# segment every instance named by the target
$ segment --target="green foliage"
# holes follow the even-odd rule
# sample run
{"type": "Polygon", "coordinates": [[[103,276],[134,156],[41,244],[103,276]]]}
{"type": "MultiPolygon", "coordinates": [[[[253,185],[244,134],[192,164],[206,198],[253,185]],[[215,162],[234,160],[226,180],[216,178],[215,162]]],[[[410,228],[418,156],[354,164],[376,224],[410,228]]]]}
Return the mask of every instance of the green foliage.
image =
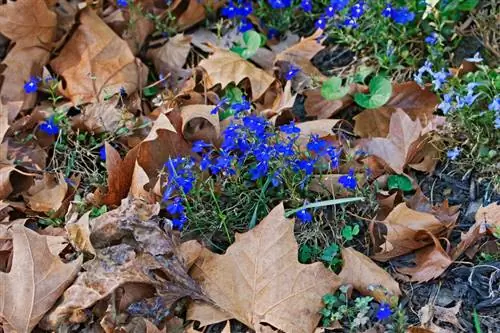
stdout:
{"type": "Polygon", "coordinates": [[[408,192],[413,190],[413,185],[410,179],[407,177],[403,175],[390,175],[388,178],[387,183],[389,191],[390,190],[400,190],[404,192],[408,192]]]}
{"type": "Polygon", "coordinates": [[[379,75],[374,77],[370,80],[369,87],[370,91],[368,94],[356,93],[354,96],[354,101],[359,105],[367,109],[371,109],[380,107],[384,105],[390,98],[392,93],[392,86],[391,81],[383,76],[379,75]]]}
{"type": "Polygon", "coordinates": [[[322,322],[323,326],[327,327],[332,323],[338,321],[346,320],[349,322],[351,331],[363,328],[369,323],[370,319],[369,314],[370,304],[374,298],[368,296],[355,298],[353,302],[349,300],[347,295],[348,291],[348,286],[341,286],[335,294],[325,294],[322,299],[325,306],[320,312],[323,317],[322,322]]]}
{"type": "Polygon", "coordinates": [[[231,50],[239,55],[244,59],[248,59],[255,55],[257,51],[260,47],[264,46],[267,40],[265,36],[253,30],[250,30],[243,33],[243,37],[242,38],[243,44],[232,47],[231,50]]]}
{"type": "Polygon", "coordinates": [[[404,310],[400,305],[399,307],[397,307],[394,313],[391,317],[391,319],[392,319],[390,323],[386,324],[387,333],[406,333],[409,325],[408,324],[408,318],[405,311],[404,310]]]}
{"type": "Polygon", "coordinates": [[[347,225],[343,227],[341,232],[344,239],[344,240],[349,241],[353,240],[355,236],[359,234],[360,230],[358,223],[353,226],[347,225]]]}
{"type": "Polygon", "coordinates": [[[101,207],[92,207],[92,208],[89,215],[90,218],[96,218],[102,215],[108,211],[106,205],[102,205],[101,207]]]}
{"type": "Polygon", "coordinates": [[[321,87],[321,93],[322,97],[328,100],[336,100],[341,98],[348,94],[349,90],[349,86],[342,86],[342,79],[334,76],[330,78],[323,83],[321,87]]]}

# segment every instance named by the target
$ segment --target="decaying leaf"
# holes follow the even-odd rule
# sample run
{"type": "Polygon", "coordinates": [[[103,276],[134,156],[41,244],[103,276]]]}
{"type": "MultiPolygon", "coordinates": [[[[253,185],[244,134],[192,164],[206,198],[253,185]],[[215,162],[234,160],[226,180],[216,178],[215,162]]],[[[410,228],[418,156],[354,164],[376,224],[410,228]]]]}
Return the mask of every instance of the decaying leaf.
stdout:
{"type": "Polygon", "coordinates": [[[68,185],[62,174],[54,175],[46,173],[41,180],[35,180],[35,184],[23,195],[28,205],[33,211],[42,212],[57,211],[61,206],[66,196],[68,189],[68,185]]]}
{"type": "Polygon", "coordinates": [[[176,24],[179,30],[184,30],[202,21],[206,16],[208,11],[215,11],[219,8],[224,5],[224,2],[215,0],[176,0],[171,6],[173,9],[174,15],[176,18],[176,24]],[[182,9],[182,12],[176,10],[176,8],[182,9]]]}
{"type": "Polygon", "coordinates": [[[125,199],[119,208],[104,214],[92,221],[90,238],[93,246],[96,250],[96,258],[84,264],[85,272],[79,275],[75,282],[64,292],[61,302],[47,314],[42,323],[44,328],[53,329],[64,320],[72,322],[82,322],[87,319],[83,310],[92,306],[98,301],[108,297],[119,287],[129,284],[142,284],[153,287],[161,298],[167,308],[180,298],[187,296],[197,299],[206,299],[198,286],[188,275],[177,249],[177,241],[170,231],[166,232],[158,226],[158,222],[154,217],[159,211],[158,205],[151,205],[137,200],[125,199]]]}
{"type": "Polygon", "coordinates": [[[221,50],[218,50],[207,59],[202,60],[198,65],[205,70],[207,74],[207,88],[210,88],[220,83],[223,89],[231,82],[238,84],[243,80],[247,78],[249,79],[251,86],[253,100],[260,98],[273,82],[275,80],[273,76],[265,72],[239,56],[233,52],[221,50]]]}
{"type": "Polygon", "coordinates": [[[446,250],[443,249],[438,239],[430,232],[423,230],[415,234],[415,240],[417,241],[429,239],[430,238],[433,244],[422,249],[416,252],[415,265],[414,267],[401,267],[396,270],[401,273],[409,275],[408,280],[414,282],[425,282],[438,277],[446,270],[453,261],[446,250]]]}
{"type": "Polygon", "coordinates": [[[271,108],[267,109],[261,111],[260,114],[266,118],[271,120],[275,119],[281,115],[281,113],[292,108],[295,103],[296,98],[298,94],[292,94],[291,87],[291,81],[288,81],[285,86],[283,92],[276,97],[273,102],[271,108]]]}
{"type": "Polygon", "coordinates": [[[72,125],[77,128],[80,128],[93,133],[101,133],[105,132],[114,133],[119,129],[128,115],[132,116],[117,105],[121,102],[119,96],[115,96],[107,100],[100,102],[89,104],[82,108],[81,114],[76,116],[71,119],[72,125]]]}
{"type": "Polygon", "coordinates": [[[321,297],[339,286],[340,279],[320,263],[306,265],[300,264],[297,259],[298,247],[293,234],[293,222],[284,217],[284,208],[282,204],[272,210],[268,216],[256,227],[246,233],[236,235],[236,241],[229,247],[224,255],[215,254],[205,249],[191,269],[191,276],[198,281],[203,289],[218,308],[205,304],[193,303],[188,310],[188,319],[201,321],[203,327],[214,320],[235,318],[259,333],[265,323],[286,332],[313,332],[320,318],[319,311],[322,307],[321,297]],[[219,316],[222,309],[225,316],[219,316]]]}
{"type": "Polygon", "coordinates": [[[384,138],[376,138],[366,139],[362,144],[365,151],[369,154],[375,155],[389,166],[393,170],[399,174],[403,173],[405,167],[413,158],[416,151],[417,142],[422,134],[423,128],[419,120],[413,121],[403,110],[399,109],[392,114],[390,124],[388,137],[384,138]]]}
{"type": "Polygon", "coordinates": [[[17,47],[22,48],[37,46],[50,46],[54,39],[56,31],[56,27],[57,21],[56,14],[47,7],[46,1],[19,0],[15,2],[8,2],[7,4],[0,6],[0,32],[16,43],[17,47]]]}
{"type": "Polygon", "coordinates": [[[428,304],[421,308],[418,314],[421,322],[421,326],[428,329],[434,333],[451,333],[464,330],[458,320],[457,316],[460,310],[463,301],[458,301],[453,307],[449,308],[433,305],[435,304],[428,304]],[[443,328],[438,325],[444,323],[451,324],[456,330],[451,330],[443,328]]]}
{"type": "Polygon", "coordinates": [[[82,261],[81,257],[73,262],[65,264],[55,255],[51,253],[47,241],[48,236],[42,236],[21,225],[12,226],[13,241],[13,258],[11,271],[7,273],[0,272],[0,320],[6,333],[13,332],[30,332],[55,302],[77,275],[82,261]]]}
{"type": "Polygon", "coordinates": [[[77,29],[56,58],[51,61],[51,66],[66,82],[66,87],[60,89],[63,95],[71,100],[76,105],[89,102],[102,101],[106,97],[118,93],[123,88],[129,95],[141,88],[147,74],[147,70],[134,56],[126,42],[120,38],[89,8],[82,10],[79,17],[80,23],[77,29]]]}
{"type": "Polygon", "coordinates": [[[181,108],[182,126],[182,131],[185,139],[192,141],[202,140],[215,143],[219,137],[220,133],[220,124],[218,115],[210,113],[214,107],[210,105],[188,105],[181,108]]]}
{"type": "Polygon", "coordinates": [[[96,253],[90,241],[90,211],[81,216],[78,220],[74,221],[71,220],[66,223],[65,228],[67,232],[70,241],[74,247],[80,251],[83,251],[90,254],[95,255],[96,253]]]}
{"type": "Polygon", "coordinates": [[[368,257],[357,251],[352,248],[342,249],[343,268],[339,275],[343,284],[351,284],[357,290],[363,294],[373,296],[377,301],[390,303],[401,294],[398,283],[391,277],[391,275],[378,266],[368,257]]]}
{"type": "Polygon", "coordinates": [[[191,48],[191,37],[183,34],[177,34],[171,38],[162,46],[160,48],[152,49],[148,55],[153,61],[156,71],[165,75],[171,72],[179,69],[183,67],[186,61],[191,48]]]}

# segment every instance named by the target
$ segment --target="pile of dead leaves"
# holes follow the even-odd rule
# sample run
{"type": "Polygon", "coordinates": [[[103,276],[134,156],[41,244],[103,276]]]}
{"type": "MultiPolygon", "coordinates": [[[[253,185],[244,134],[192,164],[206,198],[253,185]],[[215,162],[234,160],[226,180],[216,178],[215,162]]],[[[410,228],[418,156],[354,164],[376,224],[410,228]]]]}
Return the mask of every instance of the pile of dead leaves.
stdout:
{"type": "MultiPolygon", "coordinates": [[[[228,49],[242,37],[232,30],[219,39],[213,31],[201,28],[184,33],[222,5],[223,1],[176,0],[169,6],[163,1],[137,0],[147,12],[162,16],[175,14],[177,34],[170,38],[156,37],[152,21],[131,11],[120,9],[112,1],[17,0],[0,6],[0,31],[8,46],[1,68],[0,107],[0,329],[6,332],[28,332],[32,329],[119,332],[195,332],[195,328],[235,319],[255,331],[312,332],[318,327],[323,296],[344,284],[381,302],[392,302],[402,295],[397,281],[425,282],[438,277],[480,239],[500,229],[500,205],[494,204],[478,209],[475,223],[455,246],[448,239],[457,222],[459,207],[445,203],[433,204],[420,192],[413,171],[432,173],[439,161],[441,143],[436,131],[445,121],[433,114],[439,98],[413,82],[394,83],[392,97],[383,107],[359,111],[353,119],[342,119],[344,110],[356,108],[352,96],[369,88],[353,84],[344,98],[334,101],[324,100],[316,83],[327,79],[310,61],[323,47],[320,30],[303,39],[291,34],[278,43],[270,41],[247,61],[228,49]],[[305,98],[305,120],[297,125],[302,131],[301,145],[312,133],[328,139],[353,156],[355,151],[365,152],[335,174],[317,179],[316,189],[344,196],[337,183],[340,176],[352,167],[360,171],[370,167],[374,179],[381,184],[378,215],[370,224],[371,250],[361,253],[352,248],[342,249],[343,267],[338,275],[318,263],[305,265],[298,262],[298,246],[294,237],[294,221],[284,217],[284,205],[277,206],[259,225],[246,233],[238,235],[225,254],[215,254],[195,240],[183,243],[160,212],[162,167],[169,156],[191,155],[191,141],[202,139],[217,144],[228,122],[211,113],[222,90],[232,83],[243,89],[258,113],[278,126],[297,118],[291,110],[300,98],[305,98]],[[40,131],[39,125],[57,111],[64,111],[73,133],[108,134],[126,128],[130,134],[105,143],[107,184],[82,193],[82,174],[70,169],[68,174],[52,169],[55,138],[40,131]],[[58,76],[60,100],[49,102],[47,92],[26,94],[22,85],[34,76],[46,83],[58,76]],[[415,195],[408,197],[387,188],[387,176],[405,175],[413,184],[415,195]],[[411,264],[399,266],[390,274],[373,261],[384,262],[414,254],[411,264]],[[81,197],[87,207],[106,205],[114,209],[96,218],[80,210],[81,197]],[[291,65],[301,67],[301,74],[285,84],[280,75],[291,65]],[[41,219],[60,219],[64,226],[41,228],[41,219]],[[188,308],[184,318],[178,318],[179,308],[188,308]],[[348,139],[336,129],[352,133],[348,139]],[[145,97],[146,91],[156,91],[151,98],[145,97]]],[[[419,330],[435,329],[431,315],[419,330]]]]}

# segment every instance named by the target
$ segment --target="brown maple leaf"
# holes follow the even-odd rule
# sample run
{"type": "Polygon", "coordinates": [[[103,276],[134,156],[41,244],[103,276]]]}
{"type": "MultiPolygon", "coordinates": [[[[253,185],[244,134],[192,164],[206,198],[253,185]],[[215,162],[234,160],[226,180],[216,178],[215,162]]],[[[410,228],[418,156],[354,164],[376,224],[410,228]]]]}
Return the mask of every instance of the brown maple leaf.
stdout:
{"type": "Polygon", "coordinates": [[[320,263],[305,265],[298,262],[298,247],[293,234],[293,221],[284,217],[284,208],[281,203],[255,228],[243,234],[237,234],[235,243],[230,246],[224,255],[215,254],[205,249],[191,269],[191,274],[200,284],[217,308],[210,305],[193,303],[188,310],[188,319],[201,321],[202,327],[212,322],[234,318],[260,333],[266,323],[285,332],[313,332],[320,318],[319,312],[323,305],[321,299],[324,294],[333,291],[339,284],[339,278],[320,263]]]}
{"type": "Polygon", "coordinates": [[[40,235],[29,229],[19,224],[12,227],[13,243],[13,254],[12,267],[9,273],[0,272],[0,320],[6,333],[12,332],[30,332],[40,320],[45,313],[51,308],[59,297],[76,276],[80,269],[82,257],[70,263],[64,264],[57,255],[52,254],[49,248],[48,241],[49,237],[40,235]]]}
{"type": "Polygon", "coordinates": [[[214,54],[203,60],[198,65],[205,70],[207,74],[207,88],[210,88],[220,83],[223,90],[231,82],[238,84],[243,80],[248,78],[250,82],[253,100],[259,99],[275,80],[273,76],[251,64],[251,63],[232,52],[218,49],[214,53],[214,54]]]}

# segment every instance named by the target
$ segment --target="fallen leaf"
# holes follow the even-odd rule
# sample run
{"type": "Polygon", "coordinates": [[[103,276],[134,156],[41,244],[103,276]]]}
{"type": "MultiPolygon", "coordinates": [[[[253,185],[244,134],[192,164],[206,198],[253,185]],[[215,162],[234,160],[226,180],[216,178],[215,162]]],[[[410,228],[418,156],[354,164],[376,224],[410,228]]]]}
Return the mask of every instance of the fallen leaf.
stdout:
{"type": "Polygon", "coordinates": [[[288,110],[293,108],[297,95],[298,94],[292,94],[291,89],[291,81],[287,81],[287,82],[284,88],[283,93],[279,94],[273,102],[272,107],[269,109],[261,110],[260,114],[267,119],[275,117],[279,117],[283,111],[288,110]]]}
{"type": "Polygon", "coordinates": [[[153,64],[157,72],[164,75],[183,67],[186,61],[191,48],[191,37],[183,34],[177,34],[169,39],[164,45],[158,48],[151,49],[147,56],[153,61],[153,64]]]}
{"type": "Polygon", "coordinates": [[[286,332],[313,332],[320,318],[319,312],[322,307],[321,297],[326,293],[334,290],[339,284],[339,278],[320,263],[305,265],[298,263],[298,247],[293,234],[293,221],[284,217],[284,208],[282,204],[272,210],[268,216],[255,228],[243,234],[237,234],[235,242],[229,247],[224,255],[215,254],[205,249],[191,269],[191,276],[198,281],[217,308],[206,304],[193,303],[188,309],[187,319],[200,320],[203,327],[215,317],[219,317],[220,309],[226,314],[226,319],[234,318],[258,332],[266,323],[286,332]]]}
{"type": "Polygon", "coordinates": [[[413,121],[403,110],[399,109],[392,114],[390,124],[388,137],[384,138],[375,138],[367,139],[361,144],[364,151],[379,158],[398,174],[402,174],[406,165],[412,160],[416,150],[417,142],[421,136],[423,129],[419,120],[413,121]]]}
{"type": "Polygon", "coordinates": [[[131,150],[122,161],[119,152],[106,142],[105,144],[106,160],[106,167],[108,174],[108,188],[107,193],[102,197],[102,202],[107,205],[118,205],[122,199],[126,197],[130,189],[137,152],[136,149],[131,150]]]}
{"type": "Polygon", "coordinates": [[[71,243],[77,250],[85,252],[91,254],[95,256],[96,253],[90,241],[90,210],[78,219],[73,221],[71,220],[66,223],[65,228],[67,232],[68,237],[71,243]]]}
{"type": "Polygon", "coordinates": [[[214,107],[210,105],[188,105],[181,108],[182,126],[182,132],[185,139],[191,141],[202,140],[209,142],[216,143],[216,142],[220,135],[220,124],[218,115],[210,113],[214,107]]]}
{"type": "Polygon", "coordinates": [[[178,31],[184,30],[189,28],[205,19],[208,12],[213,12],[224,5],[224,2],[215,0],[176,0],[171,6],[173,14],[176,19],[175,21],[178,31]],[[182,9],[182,12],[177,11],[176,8],[182,9]]]}
{"type": "MultiPolygon", "coordinates": [[[[159,205],[150,205],[138,200],[124,199],[119,208],[104,214],[92,221],[90,238],[93,246],[96,250],[96,257],[91,261],[84,263],[85,272],[81,273],[72,285],[65,291],[61,300],[43,319],[42,325],[44,329],[54,329],[65,320],[75,323],[87,320],[84,310],[109,296],[118,288],[126,284],[137,283],[148,285],[155,289],[155,294],[161,297],[167,308],[180,298],[187,296],[197,299],[206,299],[199,287],[188,275],[177,249],[178,240],[171,230],[166,231],[159,227],[158,221],[155,217],[159,210],[159,205]]],[[[124,308],[130,304],[123,304],[124,308]]]]}
{"type": "Polygon", "coordinates": [[[47,213],[51,211],[55,212],[60,208],[66,196],[68,189],[68,185],[62,174],[53,175],[46,172],[41,180],[35,180],[35,183],[23,196],[27,203],[28,207],[34,211],[47,213]]]}
{"type": "Polygon", "coordinates": [[[120,102],[120,97],[116,95],[111,98],[102,102],[100,102],[89,104],[83,107],[80,114],[70,119],[73,127],[95,133],[102,133],[106,132],[111,133],[115,133],[123,124],[128,115],[129,117],[133,116],[118,106],[120,102]]]}
{"type": "Polygon", "coordinates": [[[12,226],[13,241],[13,254],[12,267],[9,273],[0,272],[0,316],[5,332],[29,332],[33,329],[43,316],[54,304],[59,297],[76,276],[82,263],[82,256],[72,262],[66,264],[61,261],[58,256],[52,254],[47,243],[47,236],[40,236],[33,231],[21,225],[12,226]]]}
{"type": "Polygon", "coordinates": [[[389,133],[390,121],[393,113],[400,109],[407,113],[414,122],[418,118],[424,127],[434,118],[433,113],[439,101],[439,97],[427,89],[423,89],[416,83],[412,81],[399,84],[393,84],[393,90],[391,99],[381,108],[364,110],[353,118],[355,121],[354,133],[361,137],[386,137],[389,133]]]}
{"type": "Polygon", "coordinates": [[[376,264],[368,257],[357,251],[352,248],[342,249],[342,260],[344,264],[339,276],[343,284],[350,284],[361,293],[365,295],[372,295],[377,301],[391,303],[394,301],[394,297],[398,298],[401,294],[398,283],[389,274],[376,264]]]}
{"type": "Polygon", "coordinates": [[[452,333],[458,331],[465,331],[461,325],[458,320],[457,316],[460,310],[463,301],[458,301],[453,307],[449,308],[433,305],[435,304],[428,304],[421,308],[418,313],[421,323],[422,327],[428,328],[434,333],[452,333]],[[438,325],[442,323],[450,324],[457,330],[444,329],[438,325]]]}
{"type": "Polygon", "coordinates": [[[129,95],[141,88],[147,74],[147,70],[134,56],[126,42],[120,39],[91,9],[87,8],[81,11],[79,18],[80,23],[70,39],[65,45],[57,57],[51,61],[51,66],[55,72],[64,78],[66,84],[65,88],[60,87],[61,93],[76,105],[103,100],[108,96],[118,93],[122,87],[129,95]]]}
{"type": "Polygon", "coordinates": [[[446,270],[453,261],[447,252],[442,247],[438,239],[430,232],[423,230],[415,234],[415,240],[417,241],[430,238],[433,243],[433,245],[428,246],[416,252],[415,265],[414,267],[403,267],[397,268],[397,271],[401,273],[409,276],[408,281],[423,283],[438,277],[446,270]]]}
{"type": "Polygon", "coordinates": [[[253,65],[233,52],[222,50],[217,50],[214,54],[203,60],[198,65],[206,71],[207,77],[206,87],[211,88],[220,83],[223,90],[231,81],[238,85],[243,80],[248,78],[251,84],[252,100],[256,100],[260,98],[273,82],[275,80],[274,77],[253,65]]]}
{"type": "Polygon", "coordinates": [[[56,31],[57,18],[55,13],[48,8],[45,1],[18,0],[15,2],[10,2],[0,6],[0,32],[17,44],[17,47],[22,48],[37,46],[50,46],[54,39],[56,31]]]}
{"type": "Polygon", "coordinates": [[[500,229],[500,204],[494,202],[485,207],[480,207],[476,213],[475,218],[475,223],[466,233],[462,233],[460,243],[452,251],[451,258],[455,260],[465,251],[474,244],[489,231],[492,233],[500,229]]]}
{"type": "Polygon", "coordinates": [[[377,249],[372,258],[379,261],[385,261],[411,252],[432,243],[431,239],[419,240],[415,239],[419,231],[424,230],[438,236],[442,235],[453,226],[441,222],[437,217],[430,213],[417,211],[409,208],[407,204],[403,202],[397,205],[391,212],[384,221],[375,224],[376,228],[380,224],[384,226],[386,230],[386,236],[382,238],[382,244],[376,244],[377,249]]]}
{"type": "Polygon", "coordinates": [[[304,105],[304,107],[308,116],[313,116],[319,119],[325,119],[329,118],[333,116],[339,112],[353,103],[353,97],[349,94],[345,95],[345,96],[338,100],[327,100],[322,97],[320,89],[316,89],[312,90],[307,90],[304,94],[306,98],[304,105]]]}

